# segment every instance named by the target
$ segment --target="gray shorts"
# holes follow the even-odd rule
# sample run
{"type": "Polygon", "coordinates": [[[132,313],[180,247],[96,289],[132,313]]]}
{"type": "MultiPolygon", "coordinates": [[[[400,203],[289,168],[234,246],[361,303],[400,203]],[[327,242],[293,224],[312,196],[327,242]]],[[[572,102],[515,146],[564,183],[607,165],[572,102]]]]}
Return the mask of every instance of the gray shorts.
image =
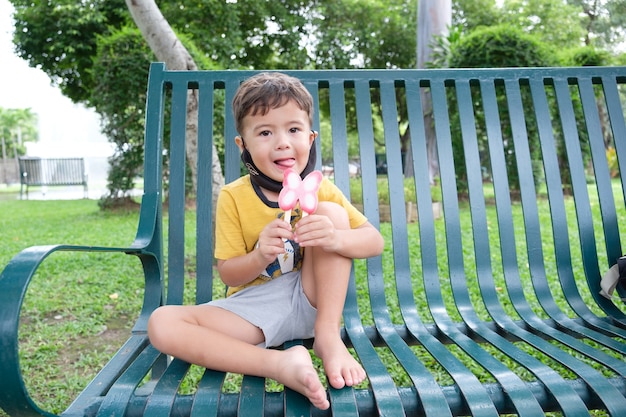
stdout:
{"type": "Polygon", "coordinates": [[[302,288],[300,271],[295,271],[283,275],[264,284],[246,288],[224,299],[214,300],[206,304],[219,307],[234,313],[261,329],[265,337],[265,342],[260,344],[261,347],[277,347],[290,340],[310,338],[314,336],[314,327],[317,311],[309,302],[302,288]]]}

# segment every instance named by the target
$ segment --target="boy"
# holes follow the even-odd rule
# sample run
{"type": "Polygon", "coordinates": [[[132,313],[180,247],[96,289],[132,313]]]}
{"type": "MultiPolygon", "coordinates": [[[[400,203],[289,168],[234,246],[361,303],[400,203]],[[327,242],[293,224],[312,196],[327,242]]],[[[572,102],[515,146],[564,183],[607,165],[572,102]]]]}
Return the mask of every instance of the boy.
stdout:
{"type": "Polygon", "coordinates": [[[266,349],[294,339],[315,337],[313,350],[321,359],[330,384],[336,388],[359,384],[367,377],[362,367],[350,354],[340,338],[340,324],[348,283],[352,259],[376,256],[382,252],[384,243],[381,235],[329,180],[323,179],[318,194],[319,202],[316,212],[303,218],[297,208],[288,225],[277,203],[285,169],[290,168],[304,176],[315,166],[315,140],[317,133],[312,130],[313,102],[309,93],[299,80],[280,73],[261,73],[243,82],[232,101],[238,135],[235,139],[249,174],[223,187],[218,200],[215,256],[220,277],[229,288],[227,298],[196,306],[162,306],[154,312],[149,321],[148,332],[152,344],[162,352],[211,369],[271,378],[304,395],[318,408],[327,409],[330,405],[306,347],[296,346],[286,350],[266,349]]]}

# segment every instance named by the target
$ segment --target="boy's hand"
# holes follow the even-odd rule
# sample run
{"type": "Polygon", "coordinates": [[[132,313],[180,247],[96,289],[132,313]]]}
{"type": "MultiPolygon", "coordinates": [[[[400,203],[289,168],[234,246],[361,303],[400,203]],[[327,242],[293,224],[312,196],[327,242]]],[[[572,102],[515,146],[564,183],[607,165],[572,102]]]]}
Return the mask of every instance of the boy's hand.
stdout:
{"type": "Polygon", "coordinates": [[[296,226],[294,239],[301,247],[320,246],[326,251],[333,252],[337,251],[338,239],[337,230],[332,222],[327,216],[312,214],[299,220],[296,226]]]}
{"type": "Polygon", "coordinates": [[[259,236],[258,244],[256,251],[262,256],[263,260],[269,263],[273,262],[277,256],[285,252],[284,245],[284,240],[293,239],[293,233],[289,224],[280,218],[268,223],[259,236]]]}

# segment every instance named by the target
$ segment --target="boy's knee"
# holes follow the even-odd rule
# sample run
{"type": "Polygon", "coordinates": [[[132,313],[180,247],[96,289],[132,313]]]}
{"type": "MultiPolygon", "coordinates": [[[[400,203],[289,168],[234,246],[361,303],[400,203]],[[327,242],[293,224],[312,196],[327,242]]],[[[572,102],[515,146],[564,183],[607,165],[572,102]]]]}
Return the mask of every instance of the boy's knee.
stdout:
{"type": "Polygon", "coordinates": [[[169,328],[168,321],[171,315],[168,314],[169,306],[162,306],[153,311],[149,318],[147,330],[151,344],[161,351],[164,343],[169,339],[165,331],[169,328]]]}
{"type": "Polygon", "coordinates": [[[338,204],[333,202],[324,201],[319,203],[315,214],[318,214],[326,216],[331,219],[336,228],[350,228],[349,218],[346,210],[342,206],[338,204]]]}

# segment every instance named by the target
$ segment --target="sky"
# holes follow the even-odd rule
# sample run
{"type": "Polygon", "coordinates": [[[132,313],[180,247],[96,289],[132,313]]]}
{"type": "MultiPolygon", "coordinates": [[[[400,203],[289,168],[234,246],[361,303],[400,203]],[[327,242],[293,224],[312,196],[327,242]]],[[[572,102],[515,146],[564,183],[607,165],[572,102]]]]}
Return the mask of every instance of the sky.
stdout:
{"type": "Polygon", "coordinates": [[[16,108],[29,108],[39,116],[39,142],[28,148],[28,156],[53,157],[95,157],[108,156],[111,151],[111,146],[100,132],[100,119],[94,111],[73,103],[66,97],[62,95],[59,89],[52,86],[50,79],[43,71],[29,67],[28,63],[15,55],[12,37],[14,28],[12,18],[13,8],[8,0],[0,0],[0,107],[7,109],[16,108]]]}

